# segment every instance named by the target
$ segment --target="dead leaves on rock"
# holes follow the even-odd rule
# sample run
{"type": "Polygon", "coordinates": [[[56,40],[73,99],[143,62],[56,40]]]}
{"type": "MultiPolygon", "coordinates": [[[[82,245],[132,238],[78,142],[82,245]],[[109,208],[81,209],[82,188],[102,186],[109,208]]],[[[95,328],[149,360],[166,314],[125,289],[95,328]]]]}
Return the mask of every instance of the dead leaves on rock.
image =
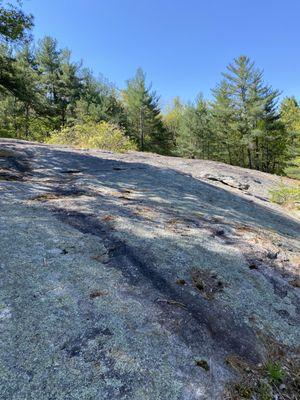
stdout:
{"type": "Polygon", "coordinates": [[[191,274],[192,281],[195,288],[200,291],[205,298],[210,300],[214,298],[216,294],[223,291],[225,285],[219,278],[216,273],[210,271],[204,270],[194,270],[191,274]]]}
{"type": "Polygon", "coordinates": [[[106,222],[110,222],[115,220],[116,217],[113,215],[108,214],[106,215],[103,217],[102,216],[102,221],[106,222]]]}
{"type": "Polygon", "coordinates": [[[31,200],[35,201],[44,202],[51,200],[54,200],[59,199],[64,196],[62,196],[54,193],[43,193],[45,194],[38,195],[32,198],[31,200]]]}
{"type": "Polygon", "coordinates": [[[195,287],[201,294],[205,298],[208,300],[211,300],[215,298],[216,294],[222,292],[227,285],[220,279],[216,273],[211,271],[205,270],[201,270],[193,270],[190,275],[191,275],[191,281],[189,282],[183,278],[179,278],[174,282],[179,286],[185,287],[189,285],[189,283],[195,287]]]}

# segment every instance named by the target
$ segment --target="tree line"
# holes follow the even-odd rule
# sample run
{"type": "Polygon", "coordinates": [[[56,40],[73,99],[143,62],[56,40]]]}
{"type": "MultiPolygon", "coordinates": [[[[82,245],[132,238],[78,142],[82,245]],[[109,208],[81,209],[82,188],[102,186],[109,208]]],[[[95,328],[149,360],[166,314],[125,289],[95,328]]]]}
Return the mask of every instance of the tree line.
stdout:
{"type": "MultiPolygon", "coordinates": [[[[210,159],[267,172],[300,177],[300,106],[294,97],[285,98],[279,105],[280,92],[264,82],[263,72],[246,56],[240,56],[233,60],[222,75],[222,79],[212,90],[212,100],[208,101],[200,96],[193,102],[184,103],[177,97],[169,108],[162,113],[159,95],[146,82],[145,73],[139,68],[133,78],[128,80],[124,89],[119,89],[102,77],[98,78],[80,63],[72,60],[70,49],[61,49],[56,40],[47,36],[35,44],[30,34],[34,21],[32,15],[26,15],[19,6],[4,6],[0,0],[0,136],[43,141],[59,136],[60,131],[65,132],[75,126],[88,124],[88,132],[92,131],[93,124],[102,124],[100,131],[107,130],[106,138],[118,128],[134,145],[139,150],[192,158],[210,159]]],[[[69,139],[72,143],[72,135],[68,134],[69,139]]]]}

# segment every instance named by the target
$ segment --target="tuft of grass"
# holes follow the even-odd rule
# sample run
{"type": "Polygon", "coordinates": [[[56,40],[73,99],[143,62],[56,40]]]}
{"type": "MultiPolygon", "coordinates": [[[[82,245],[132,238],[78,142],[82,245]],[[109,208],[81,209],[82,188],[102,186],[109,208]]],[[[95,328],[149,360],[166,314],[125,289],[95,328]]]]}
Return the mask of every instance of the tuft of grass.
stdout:
{"type": "MultiPolygon", "coordinates": [[[[244,361],[233,355],[227,358],[226,362],[240,374],[240,379],[233,384],[231,382],[226,393],[228,400],[240,400],[244,399],[267,400],[281,399],[292,400],[300,399],[300,367],[298,354],[296,355],[282,353],[279,358],[271,358],[263,365],[247,365],[244,361]]],[[[283,351],[282,347],[275,350],[277,351],[283,351]]]]}
{"type": "Polygon", "coordinates": [[[270,362],[266,364],[266,371],[268,375],[270,382],[277,384],[281,383],[283,381],[285,374],[280,365],[280,364],[275,362],[275,363],[270,362]]]}

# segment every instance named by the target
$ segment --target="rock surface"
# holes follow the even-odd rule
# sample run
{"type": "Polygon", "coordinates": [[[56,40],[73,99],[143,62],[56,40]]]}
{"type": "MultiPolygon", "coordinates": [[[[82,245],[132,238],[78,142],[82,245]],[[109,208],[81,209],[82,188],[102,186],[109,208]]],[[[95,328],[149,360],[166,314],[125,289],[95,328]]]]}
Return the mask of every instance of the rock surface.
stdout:
{"type": "Polygon", "coordinates": [[[225,385],[237,378],[237,372],[226,360],[230,357],[236,357],[251,366],[264,362],[268,357],[268,341],[295,351],[300,342],[299,319],[300,315],[299,282],[300,220],[268,201],[268,190],[281,181],[279,177],[208,161],[179,159],[142,153],[116,154],[98,151],[84,151],[2,139],[0,143],[0,219],[1,241],[0,270],[0,398],[4,400],[66,400],[93,399],[171,400],[224,399],[225,385]]]}

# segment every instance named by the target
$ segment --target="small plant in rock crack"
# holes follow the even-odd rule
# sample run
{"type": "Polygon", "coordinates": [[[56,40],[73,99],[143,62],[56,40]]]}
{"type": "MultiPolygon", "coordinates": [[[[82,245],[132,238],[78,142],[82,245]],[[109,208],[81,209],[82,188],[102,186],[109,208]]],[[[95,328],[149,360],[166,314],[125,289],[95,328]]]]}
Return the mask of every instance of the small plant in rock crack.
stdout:
{"type": "Polygon", "coordinates": [[[270,362],[266,364],[266,371],[268,375],[269,381],[275,384],[281,383],[285,375],[284,370],[283,372],[282,368],[279,363],[274,363],[270,362]]]}

